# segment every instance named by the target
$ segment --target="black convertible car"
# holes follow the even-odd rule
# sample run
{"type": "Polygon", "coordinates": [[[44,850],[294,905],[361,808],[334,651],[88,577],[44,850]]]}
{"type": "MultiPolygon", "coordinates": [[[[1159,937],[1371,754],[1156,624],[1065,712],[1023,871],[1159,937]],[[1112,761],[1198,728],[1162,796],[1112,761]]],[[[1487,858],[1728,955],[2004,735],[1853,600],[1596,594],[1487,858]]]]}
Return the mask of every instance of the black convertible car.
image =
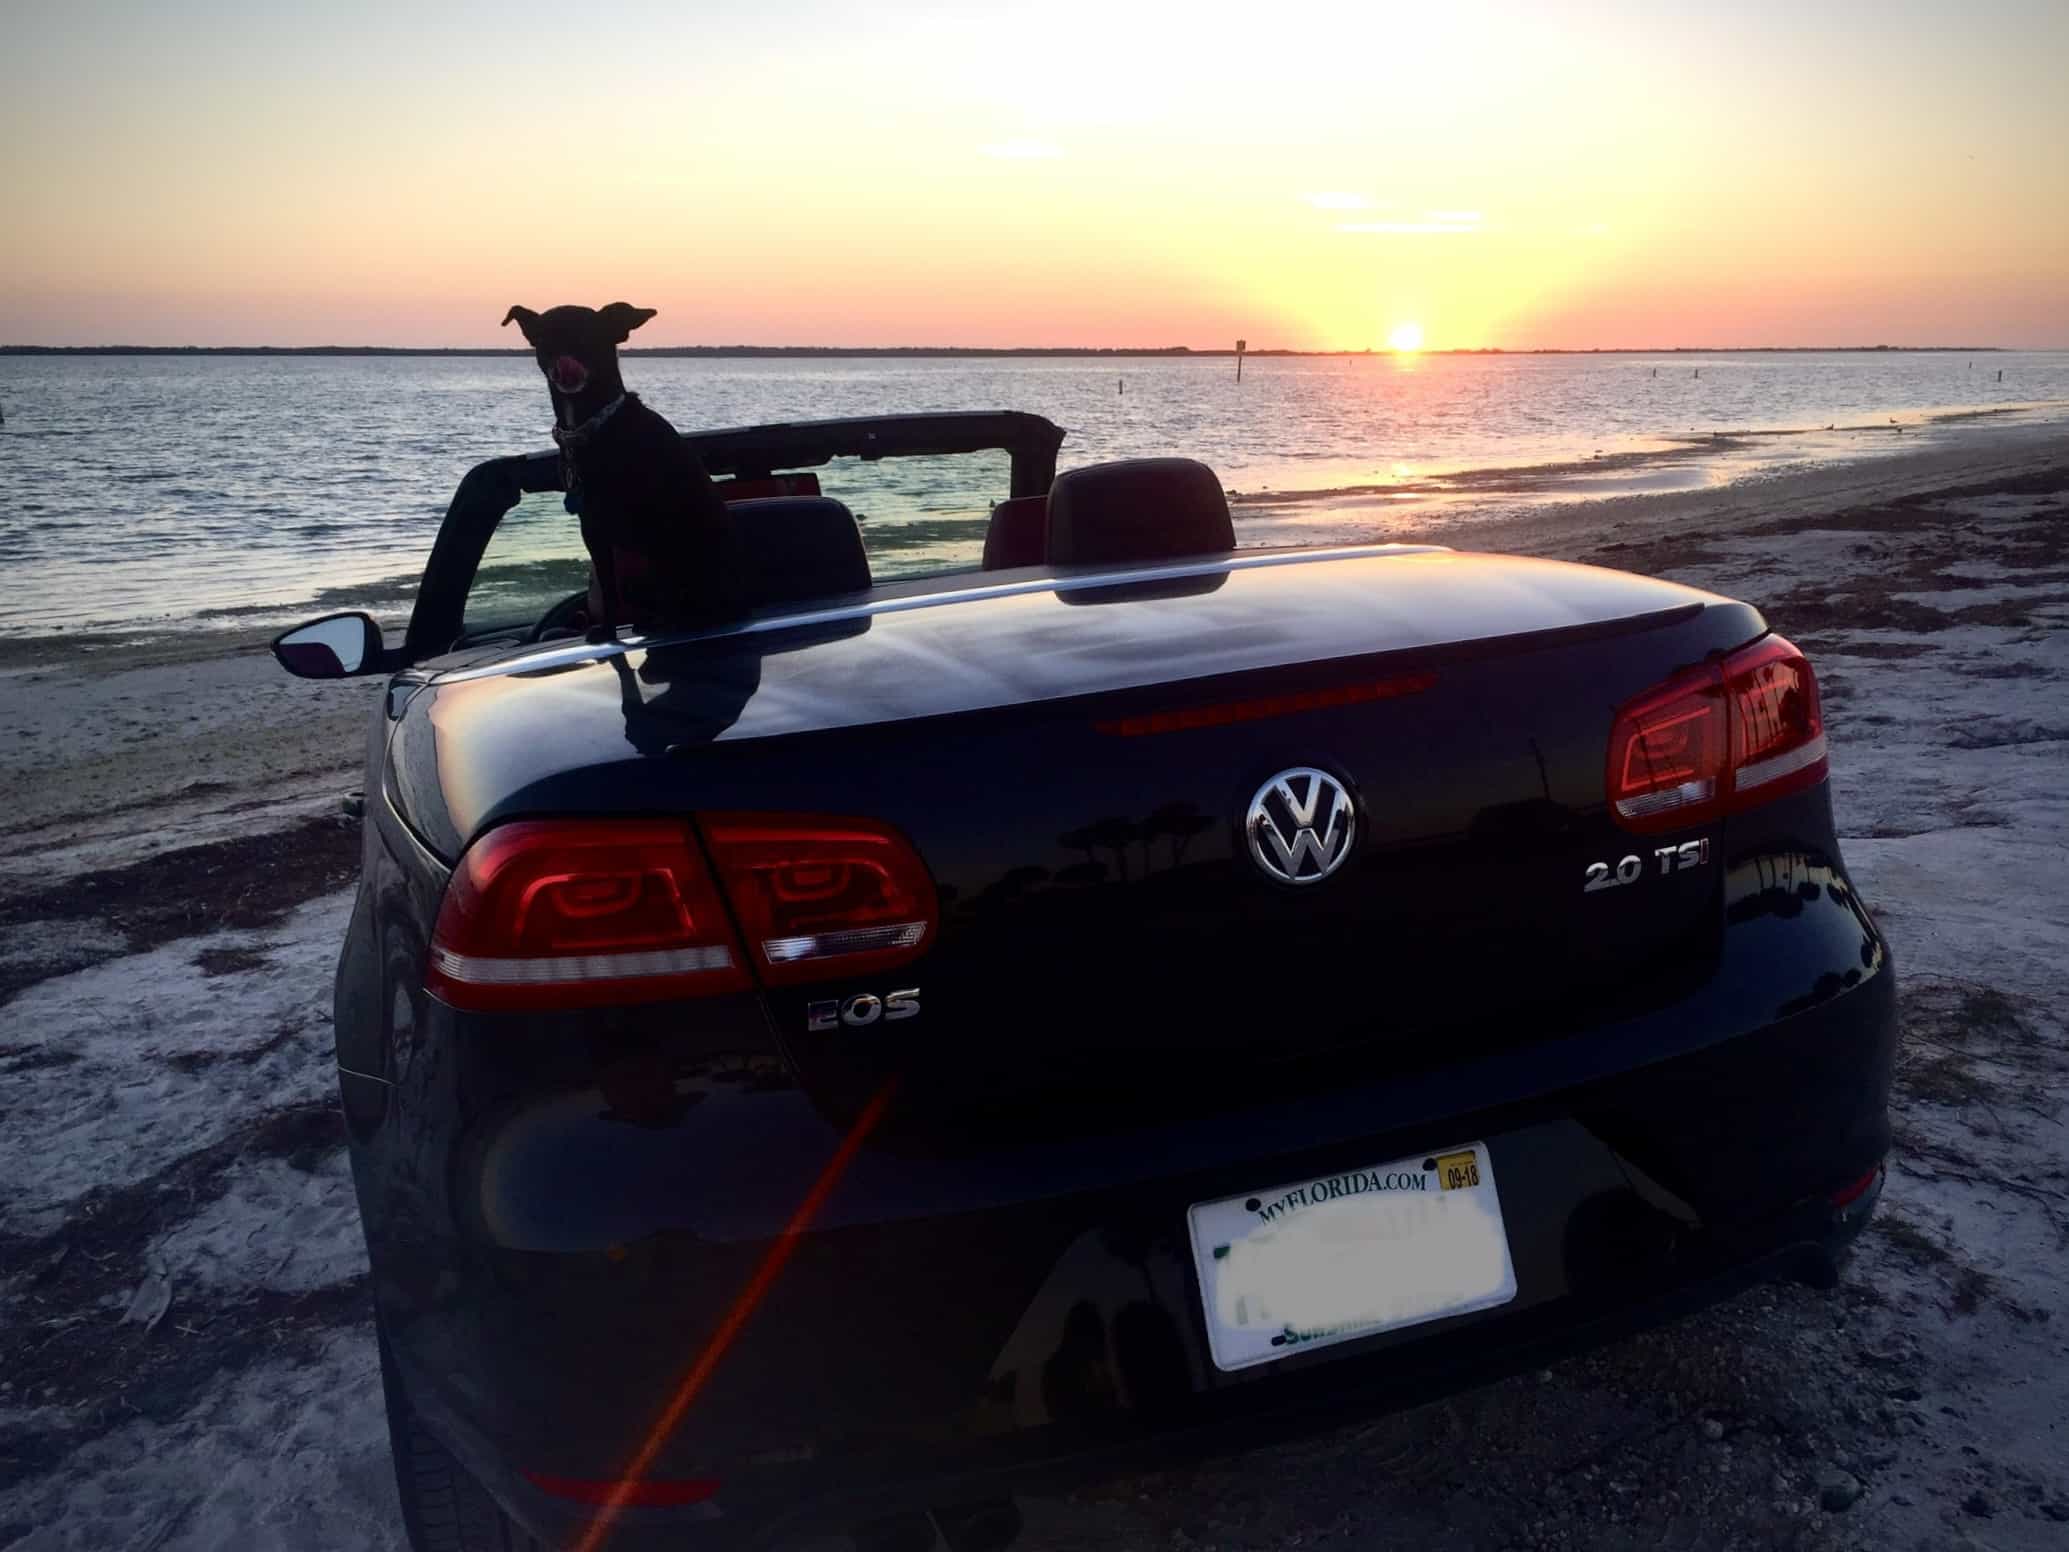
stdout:
{"type": "Polygon", "coordinates": [[[583,577],[552,454],[495,460],[467,475],[442,526],[399,648],[364,615],[327,617],[275,644],[294,673],[390,675],[369,739],[363,877],[336,981],[336,1059],[371,1261],[394,1450],[413,1547],[720,1547],[851,1528],[867,1546],[1002,1547],[1016,1490],[1255,1443],[1431,1397],[1676,1314],[1769,1274],[1828,1284],[1880,1192],[1895,1028],[1889,951],[1840,861],[1813,670],[1748,604],[1627,573],[1419,545],[1237,550],[1221,485],[1201,464],[1160,458],[1054,472],[1062,434],[1039,417],[1002,413],[795,424],[691,436],[747,537],[757,608],[730,628],[651,640],[578,634],[583,577]],[[883,580],[850,508],[815,491],[829,461],[986,454],[1010,467],[975,569],[883,580]]]}

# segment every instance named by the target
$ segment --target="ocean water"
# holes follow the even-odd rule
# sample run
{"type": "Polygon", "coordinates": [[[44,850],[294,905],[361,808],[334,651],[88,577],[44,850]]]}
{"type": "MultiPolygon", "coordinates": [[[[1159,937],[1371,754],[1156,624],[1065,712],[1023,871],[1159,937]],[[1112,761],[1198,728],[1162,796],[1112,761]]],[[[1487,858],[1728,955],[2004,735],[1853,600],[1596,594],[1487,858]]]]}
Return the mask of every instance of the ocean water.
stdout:
{"type": "MultiPolygon", "coordinates": [[[[1286,514],[1325,513],[1375,534],[1440,529],[1463,509],[1709,485],[1817,462],[1878,456],[2008,419],[2069,418],[2069,352],[1251,358],[1238,385],[1232,360],[1168,358],[626,359],[627,384],[682,429],[826,416],[979,408],[1029,409],[1066,428],[1061,467],[1121,456],[1182,453],[1212,464],[1230,490],[1247,541],[1284,538],[1286,514]]],[[[0,358],[0,560],[9,578],[0,636],[270,623],[363,601],[396,625],[456,482],[478,460],[548,446],[551,410],[530,358],[13,357],[0,358]]],[[[975,564],[989,504],[1007,493],[1004,456],[828,466],[821,481],[859,514],[879,575],[975,564]]],[[[491,559],[517,567],[578,550],[573,524],[550,498],[530,498],[491,559]]]]}

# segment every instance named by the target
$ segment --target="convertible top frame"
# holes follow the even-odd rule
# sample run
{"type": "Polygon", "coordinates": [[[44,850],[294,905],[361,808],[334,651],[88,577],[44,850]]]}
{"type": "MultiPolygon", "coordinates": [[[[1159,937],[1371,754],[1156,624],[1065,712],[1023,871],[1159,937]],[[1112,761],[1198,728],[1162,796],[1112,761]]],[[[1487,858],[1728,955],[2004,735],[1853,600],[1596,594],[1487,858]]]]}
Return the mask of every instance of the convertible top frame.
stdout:
{"type": "MultiPolygon", "coordinates": [[[[1004,450],[1011,458],[1009,497],[1045,494],[1053,482],[1064,431],[1042,416],[1016,411],[965,411],[792,422],[684,433],[684,438],[714,477],[761,478],[783,471],[820,466],[841,456],[873,461],[888,457],[959,455],[1004,450]]],[[[468,471],[452,498],[424,569],[399,659],[412,664],[449,651],[461,633],[465,598],[496,526],[524,495],[562,489],[559,453],[551,450],[488,460],[468,471]]]]}

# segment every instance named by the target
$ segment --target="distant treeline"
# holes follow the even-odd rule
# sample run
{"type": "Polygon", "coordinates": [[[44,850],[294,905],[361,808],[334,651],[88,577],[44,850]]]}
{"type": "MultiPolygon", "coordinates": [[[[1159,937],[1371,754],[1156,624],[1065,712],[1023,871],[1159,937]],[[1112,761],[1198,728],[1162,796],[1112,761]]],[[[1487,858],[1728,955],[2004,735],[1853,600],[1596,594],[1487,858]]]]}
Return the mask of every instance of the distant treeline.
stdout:
{"type": "MultiPolygon", "coordinates": [[[[904,357],[989,358],[1041,357],[1102,358],[1234,357],[1233,349],[1200,349],[1183,346],[1151,347],[969,347],[891,346],[876,347],[699,345],[623,349],[620,355],[655,357],[771,358],[904,357]]],[[[0,355],[111,355],[353,357],[523,357],[533,353],[526,349],[477,347],[285,346],[152,346],[111,344],[86,346],[0,345],[0,355]]],[[[1506,350],[1495,348],[1426,351],[1417,354],[1469,356],[1528,356],[1688,354],[1711,355],[1820,353],[1992,353],[2003,346],[1877,346],[1710,347],[1683,346],[1648,348],[1506,350]]],[[[1248,357],[1351,357],[1395,354],[1385,349],[1310,351],[1274,348],[1242,351],[1248,357]]]]}

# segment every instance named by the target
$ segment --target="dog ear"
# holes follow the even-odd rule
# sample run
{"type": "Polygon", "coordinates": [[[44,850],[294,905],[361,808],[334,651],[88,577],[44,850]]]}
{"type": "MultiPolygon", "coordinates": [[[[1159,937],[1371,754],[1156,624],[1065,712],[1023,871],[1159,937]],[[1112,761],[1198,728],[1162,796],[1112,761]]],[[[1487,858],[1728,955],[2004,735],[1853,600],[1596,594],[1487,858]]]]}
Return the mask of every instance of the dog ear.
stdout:
{"type": "Polygon", "coordinates": [[[533,330],[540,316],[531,309],[518,305],[512,305],[502,321],[502,326],[506,326],[514,320],[518,322],[521,331],[529,341],[533,336],[533,330]]]}
{"type": "Polygon", "coordinates": [[[623,301],[611,303],[599,310],[598,316],[616,341],[621,342],[628,338],[629,334],[657,314],[657,310],[649,308],[639,308],[623,301]]]}

